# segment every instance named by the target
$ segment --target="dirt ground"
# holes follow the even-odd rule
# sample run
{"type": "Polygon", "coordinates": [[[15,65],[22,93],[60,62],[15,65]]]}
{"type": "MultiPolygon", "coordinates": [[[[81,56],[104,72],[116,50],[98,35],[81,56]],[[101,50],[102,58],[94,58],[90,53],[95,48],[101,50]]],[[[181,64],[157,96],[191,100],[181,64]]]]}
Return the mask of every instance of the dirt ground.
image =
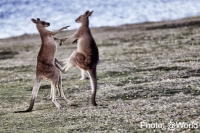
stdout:
{"type": "MultiPolygon", "coordinates": [[[[40,47],[41,41],[38,34],[31,35],[27,34],[21,36],[3,39],[0,39],[0,128],[0,132],[43,132],[67,133],[84,132],[118,132],[122,133],[137,132],[199,132],[200,122],[200,37],[200,24],[199,17],[174,21],[170,21],[155,23],[132,24],[115,27],[108,27],[92,28],[91,30],[99,49],[100,60],[97,71],[98,76],[97,107],[91,106],[90,96],[91,92],[89,80],[80,81],[80,73],[79,69],[74,67],[66,74],[62,74],[63,87],[66,97],[78,105],[77,107],[70,106],[62,100],[58,98],[58,102],[64,107],[59,111],[50,100],[50,85],[47,81],[43,81],[32,113],[16,114],[13,111],[28,109],[35,73],[36,59],[40,47]]],[[[58,46],[56,58],[61,59],[67,58],[76,48],[76,44],[71,44],[71,40],[67,40],[62,46],[58,46]]],[[[74,30],[67,30],[57,35],[57,37],[62,37],[74,33],[74,30]]]]}

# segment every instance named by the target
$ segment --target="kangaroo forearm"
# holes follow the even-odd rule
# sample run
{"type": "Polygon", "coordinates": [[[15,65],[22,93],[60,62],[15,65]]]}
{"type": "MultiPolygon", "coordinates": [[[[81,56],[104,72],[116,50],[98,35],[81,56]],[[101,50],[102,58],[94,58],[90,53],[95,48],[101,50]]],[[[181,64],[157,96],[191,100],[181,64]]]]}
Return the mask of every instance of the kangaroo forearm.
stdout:
{"type": "Polygon", "coordinates": [[[80,37],[79,32],[76,32],[72,35],[70,35],[63,38],[64,40],[67,39],[79,39],[79,35],[80,37]]]}
{"type": "Polygon", "coordinates": [[[60,40],[60,47],[66,39],[74,39],[74,42],[73,40],[72,44],[77,43],[77,41],[79,38],[79,36],[75,34],[74,35],[68,36],[65,37],[60,40]]]}
{"type": "Polygon", "coordinates": [[[53,31],[52,34],[55,35],[63,30],[68,28],[70,26],[67,26],[63,27],[57,30],[58,31],[53,31]]]}
{"type": "Polygon", "coordinates": [[[55,35],[63,30],[65,28],[62,28],[56,31],[53,31],[52,34],[55,35]]]}

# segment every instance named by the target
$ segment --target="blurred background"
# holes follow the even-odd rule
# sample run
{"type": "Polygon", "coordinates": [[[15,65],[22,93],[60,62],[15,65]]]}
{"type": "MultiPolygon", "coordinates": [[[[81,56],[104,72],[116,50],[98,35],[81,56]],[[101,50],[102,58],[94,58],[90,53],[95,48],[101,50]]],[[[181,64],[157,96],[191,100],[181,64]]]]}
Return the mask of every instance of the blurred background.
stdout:
{"type": "Polygon", "coordinates": [[[70,29],[74,29],[78,28],[80,24],[75,23],[75,19],[82,14],[87,10],[94,11],[90,19],[90,27],[115,26],[126,24],[130,24],[146,22],[153,22],[171,20],[179,19],[181,18],[199,16],[200,14],[200,0],[105,0],[107,1],[99,0],[95,0],[91,1],[87,0],[0,0],[0,38],[4,38],[26,34],[39,33],[36,29],[34,24],[31,22],[31,18],[39,18],[46,21],[51,23],[51,26],[47,28],[50,30],[55,30],[64,26],[70,25],[70,29]]]}

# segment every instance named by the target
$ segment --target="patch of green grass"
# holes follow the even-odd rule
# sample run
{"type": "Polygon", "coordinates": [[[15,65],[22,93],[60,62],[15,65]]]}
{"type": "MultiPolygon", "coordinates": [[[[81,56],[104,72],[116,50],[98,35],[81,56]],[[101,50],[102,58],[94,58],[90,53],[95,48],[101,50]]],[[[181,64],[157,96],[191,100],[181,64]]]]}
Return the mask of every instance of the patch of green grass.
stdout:
{"type": "Polygon", "coordinates": [[[20,53],[17,51],[1,51],[0,54],[0,60],[12,58],[14,58],[15,54],[16,55],[20,53]]]}
{"type": "MultiPolygon", "coordinates": [[[[200,29],[196,26],[150,30],[129,28],[122,28],[118,27],[114,28],[103,28],[94,32],[95,39],[99,48],[100,61],[97,68],[98,82],[98,87],[96,99],[98,106],[93,108],[90,101],[91,91],[90,80],[80,81],[81,76],[79,68],[72,68],[66,74],[62,74],[62,86],[66,97],[79,106],[75,107],[69,106],[65,101],[59,98],[57,93],[57,101],[64,107],[59,111],[49,98],[51,85],[46,80],[41,83],[40,89],[32,112],[23,114],[15,114],[14,111],[27,109],[30,101],[35,74],[36,59],[40,44],[40,40],[33,40],[37,37],[27,35],[22,37],[21,42],[19,38],[12,38],[7,45],[0,45],[1,50],[0,55],[1,60],[0,69],[0,82],[1,86],[0,93],[0,129],[1,132],[80,132],[169,132],[168,128],[160,129],[140,128],[140,122],[159,123],[163,123],[166,125],[172,120],[179,122],[188,122],[195,121],[200,122],[198,119],[199,113],[199,102],[200,88],[199,82],[200,76],[199,65],[199,58],[200,56],[198,44],[200,29]]],[[[56,57],[63,59],[69,57],[70,53],[76,49],[76,45],[64,45],[58,48],[56,57]]],[[[199,132],[194,129],[176,129],[175,132],[199,132]]]]}

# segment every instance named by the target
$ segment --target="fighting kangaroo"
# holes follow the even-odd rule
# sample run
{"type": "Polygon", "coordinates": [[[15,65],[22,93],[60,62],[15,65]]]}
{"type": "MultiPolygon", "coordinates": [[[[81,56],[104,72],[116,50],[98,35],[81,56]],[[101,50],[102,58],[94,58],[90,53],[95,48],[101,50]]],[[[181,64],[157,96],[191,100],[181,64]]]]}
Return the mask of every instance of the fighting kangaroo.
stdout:
{"type": "Polygon", "coordinates": [[[66,39],[71,38],[75,39],[74,43],[76,40],[77,42],[77,51],[75,51],[71,54],[69,58],[60,61],[56,59],[55,61],[62,66],[65,66],[62,68],[60,68],[61,71],[65,73],[69,70],[68,69],[74,66],[76,66],[81,69],[82,77],[83,79],[86,71],[87,72],[90,78],[90,80],[92,91],[91,99],[93,106],[96,106],[97,104],[95,99],[97,90],[97,78],[96,69],[99,59],[99,54],[97,46],[90,31],[89,24],[89,18],[88,18],[92,13],[94,11],[87,11],[82,15],[81,15],[75,20],[77,23],[81,23],[81,25],[77,31],[72,35],[61,39],[60,44],[61,46],[66,39]]]}
{"type": "Polygon", "coordinates": [[[56,67],[55,60],[55,55],[57,48],[57,46],[54,40],[54,39],[57,40],[53,36],[60,32],[61,30],[66,29],[70,26],[67,26],[62,28],[58,30],[53,32],[46,29],[45,27],[51,26],[50,25],[50,23],[43,21],[41,21],[38,17],[37,20],[33,19],[31,19],[34,24],[35,22],[38,31],[39,31],[41,38],[42,42],[40,50],[37,57],[36,76],[34,83],[33,89],[32,91],[32,95],[29,108],[27,110],[21,111],[15,111],[15,113],[24,112],[28,112],[32,111],[34,104],[35,100],[37,96],[41,81],[44,79],[48,80],[51,84],[51,90],[50,97],[57,108],[59,109],[62,107],[61,106],[56,100],[56,88],[58,88],[59,94],[61,98],[62,98],[71,105],[71,103],[65,96],[63,92],[62,85],[61,73],[59,69],[56,67]]]}

